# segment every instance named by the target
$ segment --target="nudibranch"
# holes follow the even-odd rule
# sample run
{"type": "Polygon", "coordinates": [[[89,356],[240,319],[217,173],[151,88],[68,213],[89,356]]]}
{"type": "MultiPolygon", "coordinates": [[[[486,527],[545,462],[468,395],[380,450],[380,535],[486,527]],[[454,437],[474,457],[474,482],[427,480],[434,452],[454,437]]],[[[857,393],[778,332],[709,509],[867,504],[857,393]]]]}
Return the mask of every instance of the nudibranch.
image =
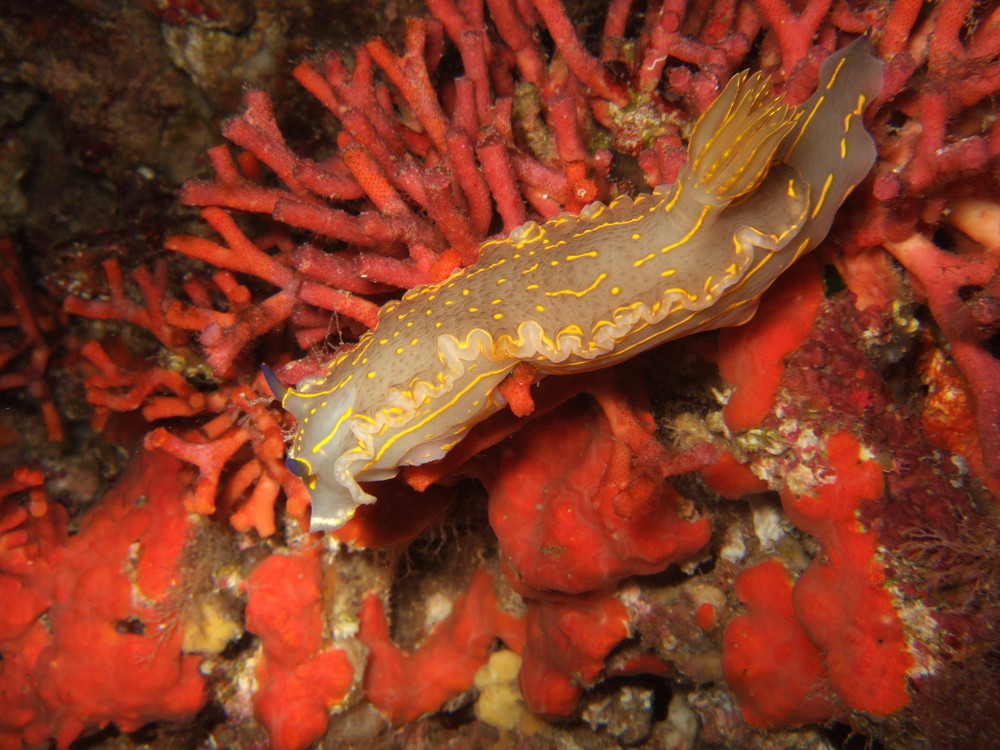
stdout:
{"type": "MultiPolygon", "coordinates": [[[[837,209],[875,162],[875,144],[861,122],[865,105],[881,91],[882,67],[863,37],[833,55],[821,67],[818,91],[800,107],[788,107],[773,95],[769,77],[743,72],[734,77],[693,127],[688,160],[674,185],[656,188],[652,193],[587,206],[578,216],[563,214],[543,224],[528,222],[504,238],[483,243],[479,262],[437,283],[417,287],[381,308],[377,327],[327,365],[325,375],[308,378],[280,396],[284,407],[298,418],[298,430],[289,449],[287,466],[305,481],[312,495],[312,530],[334,530],[350,519],[359,505],[376,500],[357,483],[394,477],[400,467],[440,460],[474,425],[506,405],[497,387],[519,362],[528,363],[542,376],[605,368],[662,343],[691,333],[744,323],[753,316],[761,293],[789,266],[825,238],[837,209]]],[[[272,390],[281,390],[271,375],[272,390]]]]}

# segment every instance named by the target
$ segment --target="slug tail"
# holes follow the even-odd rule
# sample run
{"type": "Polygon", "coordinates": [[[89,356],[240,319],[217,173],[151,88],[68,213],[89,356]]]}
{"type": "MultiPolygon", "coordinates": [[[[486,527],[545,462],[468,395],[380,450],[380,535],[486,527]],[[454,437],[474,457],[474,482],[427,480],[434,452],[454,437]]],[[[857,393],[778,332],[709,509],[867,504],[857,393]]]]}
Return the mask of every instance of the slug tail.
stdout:
{"type": "Polygon", "coordinates": [[[797,108],[795,128],[783,139],[775,158],[796,169],[812,187],[812,205],[809,219],[799,239],[801,253],[814,246],[825,237],[839,208],[847,196],[868,173],[876,159],[876,144],[864,126],[863,116],[866,105],[878,96],[882,86],[883,62],[873,56],[867,37],[861,37],[828,58],[820,68],[820,79],[816,94],[797,108]]]}

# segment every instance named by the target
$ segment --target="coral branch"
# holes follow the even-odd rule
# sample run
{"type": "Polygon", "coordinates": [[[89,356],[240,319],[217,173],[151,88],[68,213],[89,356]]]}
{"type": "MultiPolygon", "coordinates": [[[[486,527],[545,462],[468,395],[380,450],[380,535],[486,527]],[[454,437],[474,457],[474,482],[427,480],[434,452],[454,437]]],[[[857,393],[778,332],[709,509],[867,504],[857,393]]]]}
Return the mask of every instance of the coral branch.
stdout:
{"type": "Polygon", "coordinates": [[[64,427],[47,381],[47,372],[52,352],[48,339],[59,323],[54,316],[41,314],[32,300],[32,296],[25,282],[26,277],[12,242],[7,238],[0,238],[0,278],[6,298],[2,302],[4,309],[0,314],[0,390],[26,387],[30,396],[38,403],[49,440],[57,442],[64,438],[64,427]],[[21,367],[16,372],[5,372],[11,365],[21,367]]]}

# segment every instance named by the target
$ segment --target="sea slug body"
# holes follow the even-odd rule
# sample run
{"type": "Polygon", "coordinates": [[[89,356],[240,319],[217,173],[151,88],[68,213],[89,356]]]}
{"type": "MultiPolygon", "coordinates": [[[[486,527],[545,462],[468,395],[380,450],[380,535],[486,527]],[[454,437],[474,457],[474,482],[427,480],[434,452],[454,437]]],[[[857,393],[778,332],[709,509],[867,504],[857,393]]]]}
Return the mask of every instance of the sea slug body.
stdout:
{"type": "Polygon", "coordinates": [[[503,239],[484,242],[478,264],[456,272],[442,282],[417,287],[380,309],[378,326],[326,366],[327,374],[305,380],[282,394],[282,405],[297,417],[299,428],[289,450],[288,466],[306,482],[312,496],[312,530],[333,530],[351,518],[358,505],[375,501],[358,483],[394,477],[400,466],[421,464],[442,458],[474,425],[506,405],[497,387],[519,362],[527,362],[543,376],[607,367],[662,343],[696,332],[744,323],[753,316],[761,293],[790,265],[824,238],[842,201],[872,168],[876,146],[862,124],[863,109],[880,92],[883,64],[871,55],[866,39],[860,39],[831,56],[821,67],[818,91],[800,107],[789,107],[772,96],[770,80],[760,74],[735,76],[693,128],[688,161],[675,184],[635,197],[588,205],[579,216],[562,215],[542,224],[528,222],[503,239]]]}

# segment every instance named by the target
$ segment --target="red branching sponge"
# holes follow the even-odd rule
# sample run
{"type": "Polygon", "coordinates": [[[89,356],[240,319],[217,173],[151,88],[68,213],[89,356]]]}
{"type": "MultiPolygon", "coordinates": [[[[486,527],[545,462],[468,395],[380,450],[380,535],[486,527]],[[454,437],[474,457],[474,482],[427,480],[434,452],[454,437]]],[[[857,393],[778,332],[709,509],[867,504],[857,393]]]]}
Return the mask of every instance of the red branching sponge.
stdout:
{"type": "Polygon", "coordinates": [[[297,67],[295,76],[341,124],[337,153],[322,163],[294,153],[281,135],[268,97],[262,91],[247,94],[245,112],[227,123],[223,135],[246,152],[235,160],[224,146],[210,152],[217,178],[212,182],[189,182],[183,194],[186,203],[205,207],[204,216],[223,242],[187,236],[170,238],[167,248],[264,282],[277,291],[262,299],[253,298],[244,286],[234,286],[226,312],[215,310],[205,298],[169,305],[166,319],[181,328],[201,331],[201,341],[216,372],[226,372],[248,343],[268,332],[290,324],[303,348],[326,336],[315,309],[339,313],[366,327],[375,326],[377,306],[362,297],[443,278],[455,268],[476,261],[480,242],[489,234],[495,205],[507,233],[527,219],[523,198],[546,218],[564,207],[575,211],[598,196],[596,180],[607,175],[610,153],[589,154],[583,147],[578,116],[562,83],[542,92],[554,112],[551,124],[559,156],[572,156],[572,161],[542,160],[513,147],[513,60],[499,55],[483,34],[481,13],[443,1],[431,5],[439,20],[408,19],[404,53],[396,55],[382,39],[371,40],[357,51],[352,69],[339,54],[297,67]],[[251,242],[224,209],[267,214],[285,226],[307,231],[337,251],[329,252],[312,244],[293,245],[285,235],[251,242]],[[434,85],[446,32],[459,47],[467,71],[451,88],[434,85]],[[283,183],[278,189],[261,185],[261,165],[266,165],[283,183]],[[379,71],[391,85],[378,80],[379,71]]]}
{"type": "Polygon", "coordinates": [[[792,584],[787,569],[780,561],[772,559],[749,568],[738,575],[735,582],[735,593],[746,606],[748,612],[731,620],[724,631],[723,662],[724,677],[739,698],[744,717],[751,725],[763,727],[785,727],[826,721],[842,713],[833,699],[822,654],[809,638],[796,616],[792,598],[792,584]]]}
{"type": "Polygon", "coordinates": [[[172,417],[187,417],[200,415],[210,410],[221,410],[225,403],[219,392],[205,394],[196,389],[179,371],[135,361],[112,338],[106,346],[94,339],[81,346],[80,354],[97,370],[84,378],[88,402],[95,407],[92,425],[96,430],[103,430],[112,414],[131,412],[141,409],[142,418],[148,423],[172,417]],[[109,349],[113,350],[116,356],[112,357],[109,349]]]}
{"type": "Polygon", "coordinates": [[[346,651],[324,645],[321,606],[321,567],[318,548],[295,554],[275,554],[265,559],[255,568],[246,582],[247,593],[246,628],[260,638],[262,652],[257,665],[258,688],[253,699],[257,718],[266,726],[272,747],[281,750],[304,750],[326,732],[330,709],[343,701],[354,682],[354,669],[346,651]]]}
{"type": "Polygon", "coordinates": [[[1000,123],[980,121],[976,107],[1000,90],[1000,65],[998,61],[1000,18],[996,11],[978,18],[973,0],[946,0],[939,4],[916,27],[922,5],[912,0],[895,3],[886,19],[879,51],[889,60],[882,100],[897,97],[895,105],[911,119],[903,126],[886,135],[885,155],[898,162],[878,175],[874,193],[882,201],[908,196],[925,197],[932,194],[946,195],[947,187],[977,174],[987,174],[1000,153],[1000,123]],[[952,123],[969,123],[960,132],[948,125],[952,123]],[[913,85],[911,76],[920,69],[919,86],[913,85]]]}
{"type": "Polygon", "coordinates": [[[575,711],[583,688],[594,685],[604,668],[605,659],[613,648],[629,636],[629,615],[624,605],[616,597],[604,594],[591,594],[558,601],[529,600],[526,624],[526,640],[519,680],[525,702],[530,710],[543,716],[566,717],[575,711]]]}
{"type": "Polygon", "coordinates": [[[847,432],[839,432],[826,439],[826,457],[837,476],[834,482],[817,486],[813,494],[796,493],[787,488],[781,491],[782,504],[791,521],[818,539],[823,547],[823,554],[814,559],[795,584],[794,599],[796,613],[811,641],[823,652],[831,684],[841,702],[849,708],[885,715],[907,704],[906,675],[913,662],[899,617],[886,586],[884,566],[877,557],[878,543],[874,533],[861,527],[857,514],[862,503],[879,499],[885,491],[881,464],[862,456],[863,446],[847,432]]]}
{"type": "MultiPolygon", "coordinates": [[[[26,491],[28,496],[28,508],[20,508],[8,501],[1,505],[4,520],[0,525],[0,534],[4,534],[0,549],[0,553],[5,553],[20,547],[34,537],[23,530],[12,534],[11,530],[20,526],[29,516],[36,518],[46,516],[51,508],[59,508],[50,504],[44,487],[45,477],[42,471],[25,467],[16,467],[10,478],[0,482],[0,502],[16,493],[26,491]]],[[[26,564],[27,560],[19,557],[20,565],[26,564]]],[[[33,551],[37,548],[33,545],[29,548],[33,551]]],[[[9,559],[5,565],[10,566],[9,559]]],[[[52,512],[59,513],[60,509],[52,512]]]]}
{"type": "Polygon", "coordinates": [[[60,441],[64,438],[64,427],[47,382],[47,372],[52,354],[51,335],[66,322],[53,313],[40,309],[37,298],[28,287],[25,274],[12,242],[7,238],[0,238],[0,330],[0,391],[17,388],[27,388],[29,394],[39,406],[49,440],[60,441]]]}
{"type": "Polygon", "coordinates": [[[143,266],[132,272],[131,277],[143,299],[142,303],[135,302],[127,293],[121,267],[117,259],[111,257],[102,264],[108,288],[108,300],[85,299],[78,297],[66,297],[63,308],[69,313],[95,319],[126,321],[148,331],[167,347],[178,348],[184,346],[189,338],[186,332],[168,323],[165,318],[163,310],[167,301],[168,265],[162,260],[157,263],[153,272],[143,266]]]}
{"type": "Polygon", "coordinates": [[[288,516],[303,521],[309,506],[309,495],[302,483],[285,469],[283,432],[288,416],[274,410],[261,375],[249,385],[220,384],[216,389],[204,391],[195,387],[181,372],[134,358],[115,339],[103,344],[97,341],[86,342],[80,352],[89,364],[84,381],[88,400],[95,408],[93,427],[104,430],[113,414],[130,415],[139,410],[144,421],[130,423],[129,437],[171,418],[186,417],[202,420],[200,425],[179,431],[176,427],[156,426],[145,435],[144,447],[169,454],[198,468],[198,481],[184,492],[184,504],[188,511],[210,516],[221,510],[237,530],[255,529],[260,536],[269,536],[276,531],[275,512],[282,493],[286,500],[285,509],[288,516]]]}
{"type": "Polygon", "coordinates": [[[473,575],[468,589],[455,600],[451,614],[435,626],[423,643],[413,652],[404,652],[391,639],[384,606],[376,594],[370,595],[364,602],[361,609],[359,638],[370,651],[364,682],[366,698],[394,724],[404,723],[441,708],[445,701],[472,686],[476,670],[486,663],[495,641],[499,638],[518,653],[524,649],[524,622],[499,610],[491,576],[483,570],[473,575]]]}
{"type": "Polygon", "coordinates": [[[184,494],[184,504],[190,512],[212,516],[220,506],[237,530],[255,529],[260,536],[269,536],[276,531],[275,507],[281,493],[287,498],[286,511],[291,518],[304,520],[310,501],[304,486],[283,465],[284,447],[281,417],[269,407],[269,400],[262,396],[263,382],[254,385],[225,388],[211,403],[231,401],[222,413],[202,426],[179,435],[163,427],[157,427],[145,437],[145,446],[149,449],[157,449],[197,467],[199,475],[196,484],[184,494]]]}
{"type": "Polygon", "coordinates": [[[208,699],[197,656],[181,654],[183,630],[178,621],[179,604],[169,599],[180,580],[180,555],[189,541],[190,521],[178,499],[184,491],[179,462],[167,456],[143,452],[120,480],[82,520],[79,533],[66,539],[65,513],[53,504],[43,514],[26,518],[21,510],[5,505],[3,547],[8,548],[0,560],[0,578],[19,603],[4,615],[17,614],[17,627],[7,632],[14,640],[2,644],[4,694],[14,698],[13,722],[1,725],[9,738],[19,733],[26,743],[37,744],[52,736],[64,748],[86,730],[114,723],[124,731],[132,731],[155,719],[181,721],[193,717],[208,699]],[[47,609],[48,629],[36,618],[47,609]]]}
{"type": "Polygon", "coordinates": [[[665,450],[652,437],[652,422],[640,423],[645,413],[633,410],[617,390],[595,384],[592,392],[600,397],[599,408],[591,401],[573,402],[535,421],[530,430],[521,431],[505,447],[496,478],[488,482],[490,520],[500,542],[503,558],[518,587],[526,593],[550,591],[576,593],[608,588],[627,576],[657,572],[703,548],[711,533],[708,519],[688,520],[681,516],[682,498],[662,480],[675,468],[665,450]]]}
{"type": "MultiPolygon", "coordinates": [[[[265,237],[256,244],[248,238],[227,213],[218,208],[208,207],[203,212],[204,219],[218,232],[225,245],[198,237],[177,235],[166,242],[168,248],[227,270],[216,273],[212,280],[227,298],[227,311],[212,310],[209,296],[202,289],[188,286],[189,304],[172,299],[167,306],[166,319],[177,328],[200,332],[200,340],[210,365],[218,374],[231,374],[230,369],[249,344],[269,331],[279,328],[295,314],[303,330],[315,328],[318,323],[314,312],[299,309],[297,299],[361,322],[366,327],[372,327],[377,319],[377,307],[372,303],[344,291],[314,283],[304,283],[290,267],[291,243],[286,236],[265,237]],[[263,300],[253,298],[248,288],[238,282],[229,270],[253,276],[279,287],[279,291],[263,300]],[[276,246],[280,252],[273,256],[264,251],[276,246]]],[[[364,292],[379,291],[365,282],[361,282],[364,292]]],[[[300,345],[307,346],[312,340],[301,340],[300,345]]]]}
{"type": "Polygon", "coordinates": [[[989,251],[976,247],[962,254],[947,252],[937,247],[924,234],[916,233],[901,242],[886,242],[886,247],[919,283],[936,322],[949,343],[951,355],[970,387],[984,465],[993,478],[1000,478],[1000,361],[987,350],[988,341],[1000,331],[1000,213],[993,204],[970,205],[968,200],[954,206],[959,218],[952,218],[973,237],[980,237],[989,251]]]}
{"type": "MultiPolygon", "coordinates": [[[[145,435],[144,447],[161,451],[197,467],[199,480],[183,494],[187,510],[209,516],[221,508],[237,530],[255,529],[262,537],[275,533],[274,512],[281,493],[285,495],[288,516],[302,520],[310,503],[306,489],[283,466],[283,428],[288,417],[272,408],[264,382],[255,366],[234,371],[213,389],[197,388],[183,368],[158,365],[132,355],[118,338],[88,342],[81,347],[87,401],[95,407],[92,425],[103,431],[114,413],[132,416],[139,410],[142,418],[137,427],[133,419],[130,433],[157,425],[145,435]],[[180,417],[200,420],[201,425],[184,430],[162,426],[163,420],[180,417]]],[[[118,262],[113,259],[103,264],[109,287],[109,300],[66,299],[65,308],[70,312],[100,319],[123,320],[147,329],[169,348],[172,359],[185,362],[195,357],[186,345],[189,338],[183,327],[167,320],[164,310],[179,303],[167,295],[166,264],[159,263],[154,274],[141,267],[131,275],[144,300],[142,305],[129,298],[118,262]]],[[[214,286],[228,291],[230,302],[239,298],[249,305],[248,290],[239,291],[230,274],[215,274],[214,286]]],[[[183,285],[191,299],[208,300],[213,285],[193,276],[183,285]]]]}

